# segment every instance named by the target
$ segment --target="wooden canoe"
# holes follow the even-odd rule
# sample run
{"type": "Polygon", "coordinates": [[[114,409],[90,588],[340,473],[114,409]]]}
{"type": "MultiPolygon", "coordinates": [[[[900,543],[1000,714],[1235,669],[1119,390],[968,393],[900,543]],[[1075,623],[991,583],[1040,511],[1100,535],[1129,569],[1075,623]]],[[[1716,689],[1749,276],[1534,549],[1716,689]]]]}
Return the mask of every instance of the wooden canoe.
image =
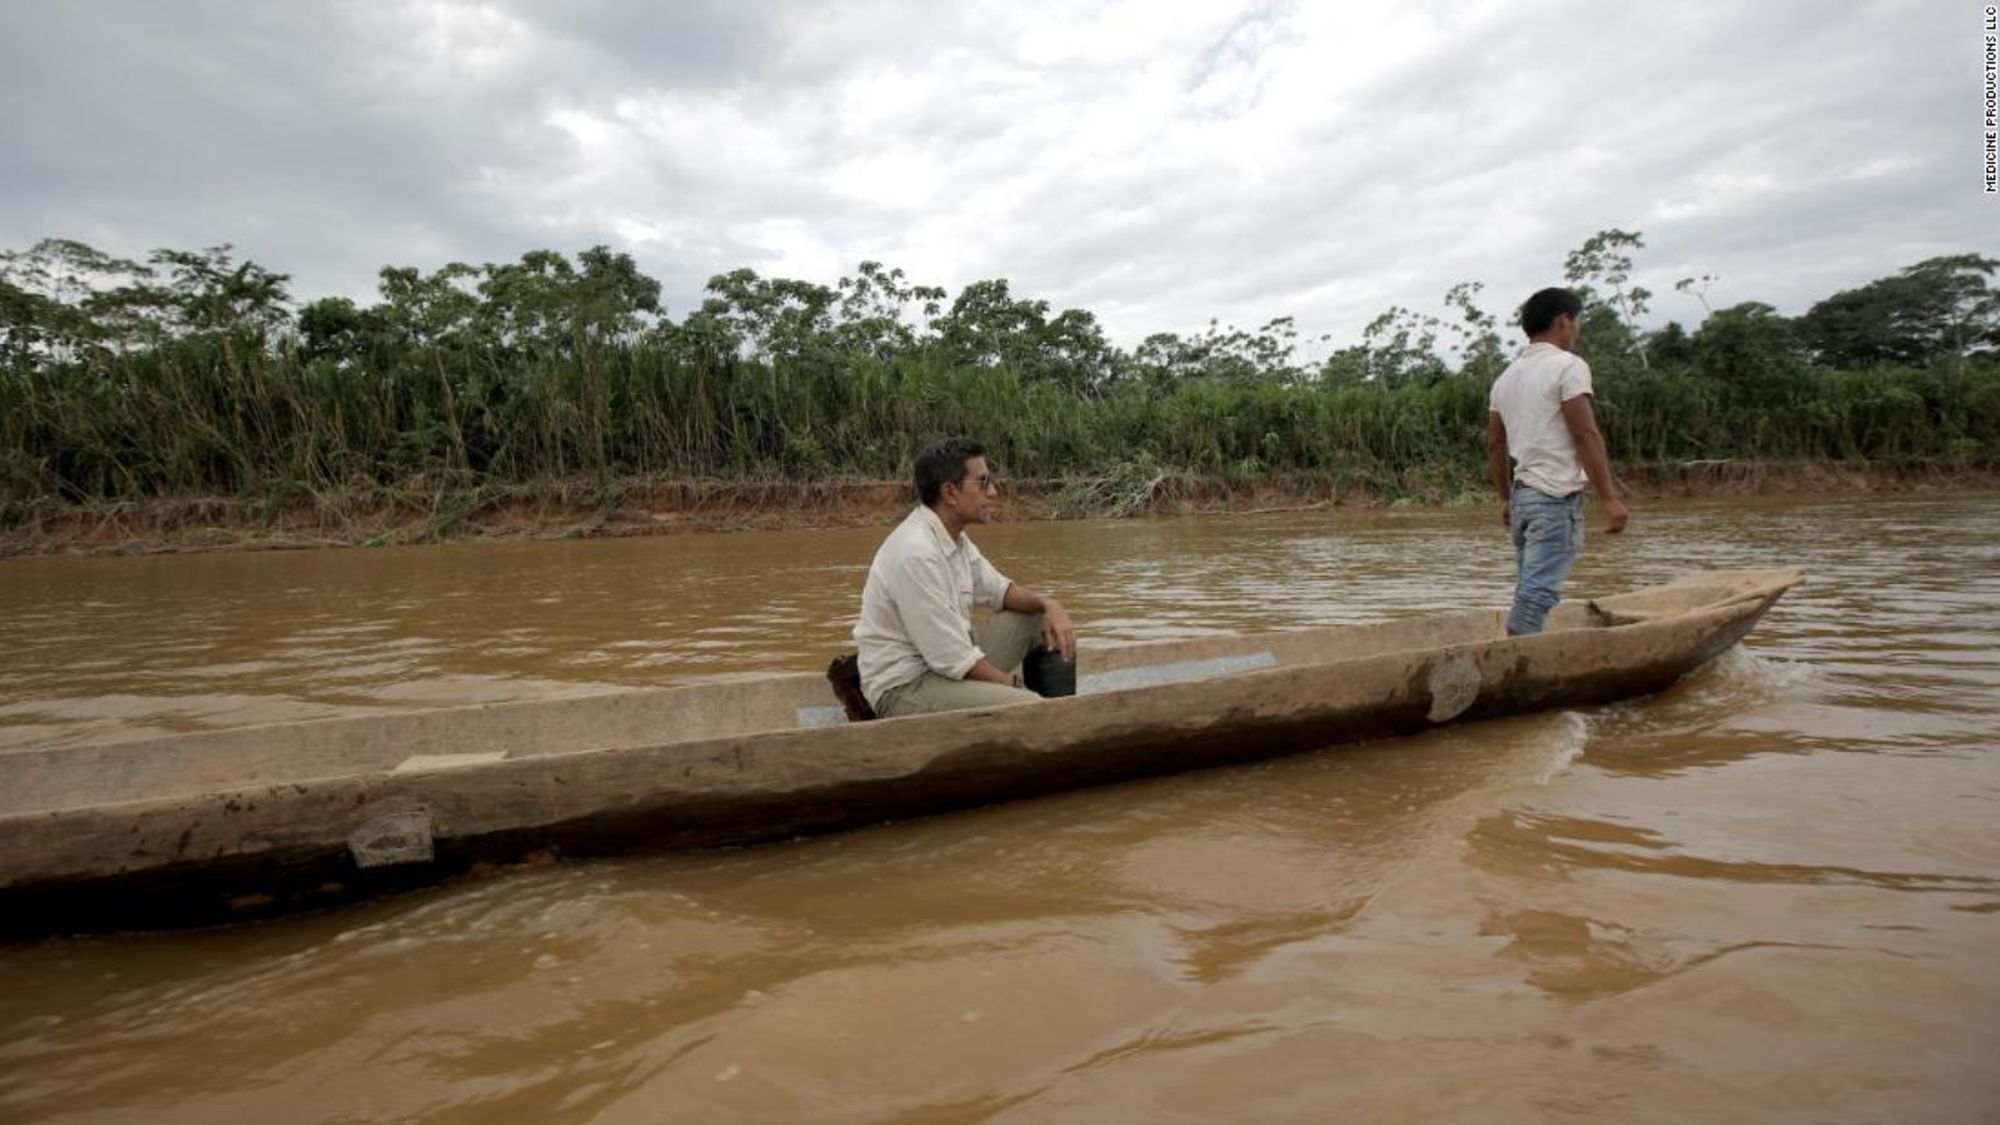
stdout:
{"type": "Polygon", "coordinates": [[[327,903],[530,856],[745,844],[1167,772],[1252,760],[1471,719],[1605,702],[1660,690],[1736,643],[1800,576],[1798,571],[1711,571],[1624,595],[1559,605],[1542,635],[1506,638],[1500,611],[1454,612],[1375,624],[1083,648],[1078,696],[971,711],[849,724],[820,673],[775,674],[688,686],[290,724],[8,754],[0,800],[0,931],[12,935],[211,923],[327,903]]]}

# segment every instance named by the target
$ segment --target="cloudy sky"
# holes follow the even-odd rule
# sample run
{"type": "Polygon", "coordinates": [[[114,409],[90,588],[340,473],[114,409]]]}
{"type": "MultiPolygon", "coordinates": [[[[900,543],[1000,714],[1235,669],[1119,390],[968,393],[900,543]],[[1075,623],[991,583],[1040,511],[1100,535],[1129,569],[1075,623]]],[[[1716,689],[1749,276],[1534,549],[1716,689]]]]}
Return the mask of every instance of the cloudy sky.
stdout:
{"type": "Polygon", "coordinates": [[[294,296],[372,296],[379,267],[512,260],[526,250],[611,244],[662,281],[672,316],[698,303],[707,277],[737,267],[828,283],[869,258],[954,290],[978,278],[1008,277],[1016,293],[1097,312],[1114,341],[1294,315],[1303,334],[1347,343],[1390,304],[1436,312],[1453,282],[1484,281],[1484,305],[1503,315],[1536,286],[1558,282],[1565,252],[1608,226],[1644,233],[1637,280],[1656,290],[1654,322],[1701,315],[1674,280],[1713,273],[1712,304],[1761,299],[1789,312],[1937,253],[2000,253],[2000,198],[1980,190],[1981,4],[1942,0],[1590,3],[1578,1],[1043,3],[558,0],[283,2],[1,0],[0,248],[63,235],[124,255],[221,243],[293,278],[294,296]]]}

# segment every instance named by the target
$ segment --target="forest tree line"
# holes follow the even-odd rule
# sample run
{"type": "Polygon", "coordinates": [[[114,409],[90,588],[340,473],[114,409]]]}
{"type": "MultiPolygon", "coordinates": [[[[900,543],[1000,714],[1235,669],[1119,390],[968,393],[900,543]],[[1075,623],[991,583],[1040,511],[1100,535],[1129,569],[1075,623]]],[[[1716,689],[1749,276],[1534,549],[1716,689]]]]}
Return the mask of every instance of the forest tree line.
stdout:
{"type": "MultiPolygon", "coordinates": [[[[0,499],[8,506],[208,495],[340,504],[413,489],[450,490],[584,478],[900,479],[917,449],[944,433],[978,434],[1008,475],[1046,479],[1162,470],[1240,478],[1280,472],[1322,473],[1392,492],[1414,476],[1472,483],[1481,477],[1487,388],[1522,341],[1508,314],[1487,310],[1479,282],[1453,286],[1440,316],[1392,307],[1346,347],[1303,346],[1293,320],[1154,335],[1128,350],[1111,344],[1094,314],[1015,294],[1006,280],[975,281],[954,295],[871,261],[831,285],[736,270],[710,279],[702,303],[676,320],[630,256],[599,246],[572,256],[539,249],[512,263],[383,269],[374,304],[335,297],[296,304],[287,277],[220,247],[121,260],[74,241],[54,239],[0,255],[0,499]]],[[[1566,256],[1563,279],[1586,298],[1583,350],[1594,367],[1599,415],[1616,463],[1734,459],[2000,465],[2000,261],[1973,253],[1933,258],[1822,300],[1796,318],[1754,300],[1710,308],[1714,277],[1684,278],[1675,287],[1699,320],[1643,329],[1656,295],[1631,282],[1640,234],[1609,229],[1566,256]]]]}

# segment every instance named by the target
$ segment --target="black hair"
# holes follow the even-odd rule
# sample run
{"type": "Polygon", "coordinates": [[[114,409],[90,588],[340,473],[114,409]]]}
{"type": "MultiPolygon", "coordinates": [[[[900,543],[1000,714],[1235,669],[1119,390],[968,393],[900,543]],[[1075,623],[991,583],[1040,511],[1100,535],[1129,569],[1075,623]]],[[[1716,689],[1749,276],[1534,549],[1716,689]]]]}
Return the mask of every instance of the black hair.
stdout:
{"type": "Polygon", "coordinates": [[[937,504],[943,485],[962,482],[966,474],[966,464],[971,458],[985,456],[984,445],[969,437],[959,436],[936,442],[921,452],[915,460],[915,482],[921,503],[928,507],[937,504]]]}
{"type": "Polygon", "coordinates": [[[1536,292],[1520,308],[1520,325],[1526,335],[1531,339],[1548,331],[1559,317],[1566,314],[1573,317],[1580,316],[1583,308],[1582,300],[1573,292],[1565,288],[1551,287],[1536,292]]]}

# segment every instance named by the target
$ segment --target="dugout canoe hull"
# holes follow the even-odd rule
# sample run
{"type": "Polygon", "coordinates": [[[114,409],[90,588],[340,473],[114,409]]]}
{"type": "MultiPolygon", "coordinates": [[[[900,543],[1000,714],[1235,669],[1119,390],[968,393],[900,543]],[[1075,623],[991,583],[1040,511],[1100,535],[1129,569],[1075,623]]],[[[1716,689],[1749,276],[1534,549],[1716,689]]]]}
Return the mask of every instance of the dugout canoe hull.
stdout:
{"type": "Polygon", "coordinates": [[[718,683],[273,726],[11,754],[0,808],[0,933],[7,936],[232,922],[435,881],[478,866],[542,857],[749,844],[1151,775],[1243,762],[1482,718],[1613,701],[1659,691],[1737,643],[1801,575],[1789,570],[1701,572],[1665,585],[1557,608],[1543,635],[1507,638],[1499,611],[1455,612],[1377,624],[1085,648],[1077,697],[939,715],[847,724],[819,673],[765,675],[718,683]]]}

